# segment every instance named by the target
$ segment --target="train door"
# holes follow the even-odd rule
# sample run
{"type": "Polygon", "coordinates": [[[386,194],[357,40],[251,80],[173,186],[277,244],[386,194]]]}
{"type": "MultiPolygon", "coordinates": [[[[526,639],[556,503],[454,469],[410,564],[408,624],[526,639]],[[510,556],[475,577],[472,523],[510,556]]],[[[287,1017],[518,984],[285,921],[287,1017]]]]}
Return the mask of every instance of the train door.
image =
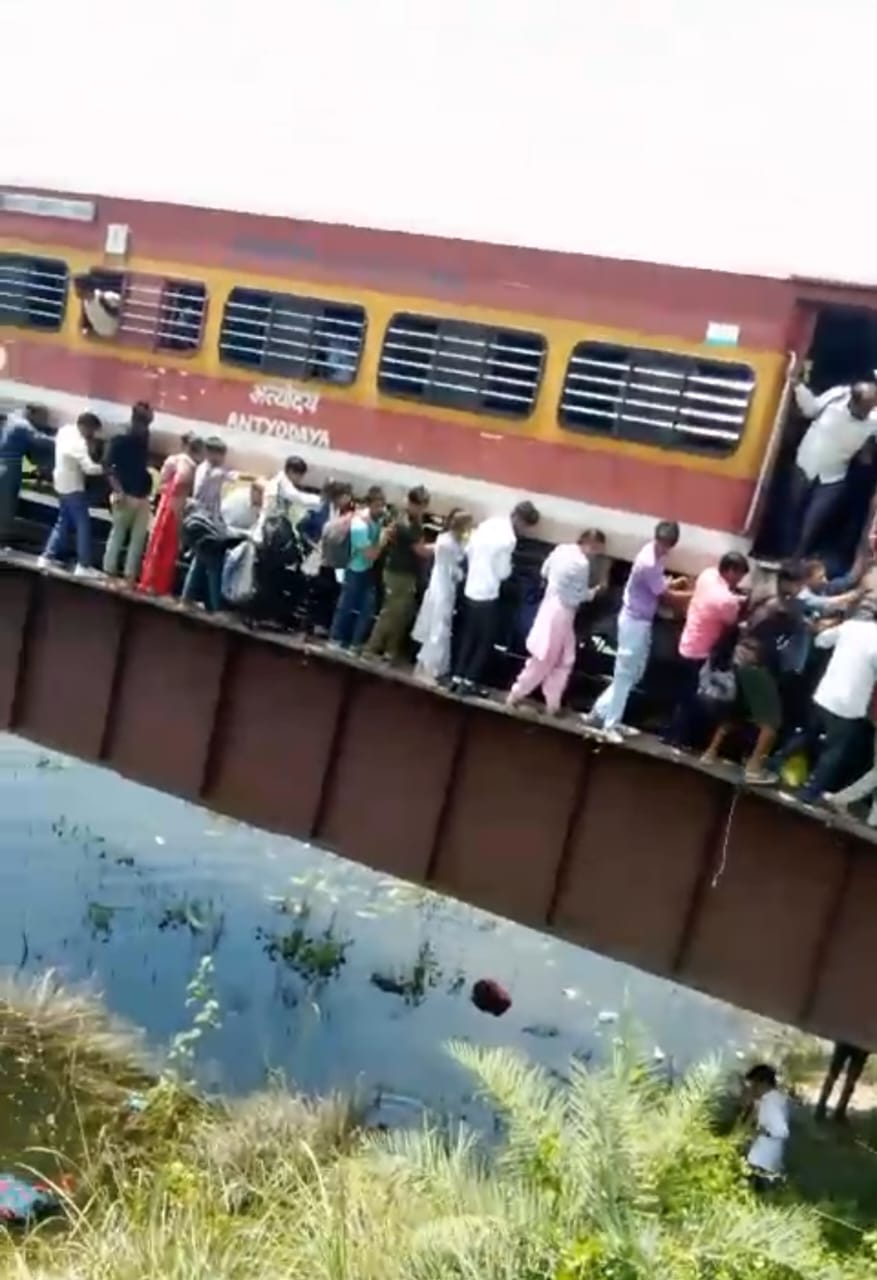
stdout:
{"type": "MultiPolygon", "coordinates": [[[[843,306],[816,307],[812,319],[812,338],[803,361],[793,373],[800,372],[816,395],[834,386],[848,385],[864,378],[872,378],[877,368],[877,311],[843,306]]],[[[772,473],[766,485],[757,520],[754,554],[762,560],[778,560],[787,549],[784,544],[788,492],[798,446],[809,423],[798,410],[793,395],[789,394],[772,467],[772,473]]],[[[824,548],[833,569],[843,572],[854,558],[869,512],[877,481],[877,462],[864,455],[850,467],[844,525],[833,532],[830,546],[824,548]]]]}

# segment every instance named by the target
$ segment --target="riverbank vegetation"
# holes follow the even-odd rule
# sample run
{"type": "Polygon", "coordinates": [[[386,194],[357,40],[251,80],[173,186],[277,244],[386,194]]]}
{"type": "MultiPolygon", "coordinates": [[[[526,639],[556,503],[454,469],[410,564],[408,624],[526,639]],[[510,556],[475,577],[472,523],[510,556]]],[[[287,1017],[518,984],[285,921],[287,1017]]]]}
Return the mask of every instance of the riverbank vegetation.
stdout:
{"type": "Polygon", "coordinates": [[[21,1114],[2,1134],[3,1155],[64,1186],[65,1214],[24,1234],[0,1238],[0,1277],[21,1280],[247,1280],[287,1276],[323,1280],[844,1280],[876,1276],[877,1173],[871,1173],[872,1200],[854,1179],[833,1200],[825,1171],[854,1151],[861,1172],[877,1162],[867,1137],[858,1145],[797,1116],[790,1185],[770,1200],[757,1200],[747,1189],[740,1157],[741,1135],[720,1121],[727,1082],[716,1065],[702,1066],[671,1087],[629,1038],[599,1070],[573,1062],[566,1080],[555,1079],[514,1054],[457,1043],[448,1050],[497,1110],[496,1132],[486,1136],[438,1122],[420,1130],[388,1133],[369,1128],[350,1101],[308,1101],[280,1085],[238,1102],[202,1099],[189,1085],[196,1042],[218,1019],[206,967],[192,983],[193,1027],[175,1042],[169,1065],[149,1063],[137,1038],[113,1023],[98,1002],[58,989],[50,982],[0,993],[0,1073],[21,1114]]]}

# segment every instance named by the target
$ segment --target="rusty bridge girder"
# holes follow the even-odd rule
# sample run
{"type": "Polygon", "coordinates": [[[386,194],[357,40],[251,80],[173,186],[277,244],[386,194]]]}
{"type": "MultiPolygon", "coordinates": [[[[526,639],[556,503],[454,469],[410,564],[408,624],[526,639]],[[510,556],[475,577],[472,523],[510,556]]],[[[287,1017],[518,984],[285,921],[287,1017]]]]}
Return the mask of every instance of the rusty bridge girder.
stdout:
{"type": "Polygon", "coordinates": [[[0,558],[0,727],[244,821],[320,844],[376,869],[418,883],[775,1018],[833,1037],[877,1048],[877,990],[870,977],[877,967],[877,852],[868,833],[844,819],[817,818],[768,795],[743,790],[734,771],[707,769],[646,739],[608,746],[569,723],[553,723],[482,702],[461,702],[401,676],[294,638],[261,633],[92,581],[39,572],[27,556],[0,558]]]}

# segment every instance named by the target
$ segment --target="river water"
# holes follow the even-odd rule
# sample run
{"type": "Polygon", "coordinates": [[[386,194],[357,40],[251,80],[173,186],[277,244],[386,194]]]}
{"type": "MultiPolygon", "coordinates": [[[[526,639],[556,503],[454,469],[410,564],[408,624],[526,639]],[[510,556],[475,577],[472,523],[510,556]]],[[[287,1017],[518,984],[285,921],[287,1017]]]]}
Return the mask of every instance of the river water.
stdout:
{"type": "Polygon", "coordinates": [[[0,910],[0,966],[35,975],[55,967],[65,979],[92,984],[118,1014],[141,1026],[158,1047],[190,1022],[184,990],[202,955],[212,951],[223,1025],[203,1040],[201,1070],[207,1086],[237,1092],[252,1090],[276,1069],[309,1091],[354,1087],[381,1094],[387,1118],[423,1104],[460,1114],[472,1108],[468,1080],[441,1049],[452,1037],[517,1047],[561,1073],[573,1055],[599,1058],[619,1031],[613,1015],[626,1011],[640,1023],[654,1057],[679,1066],[717,1050],[732,1053],[750,1042],[753,1017],[679,986],[364,869],[301,842],[267,834],[8,736],[0,735],[0,847],[4,870],[0,910]],[[501,1019],[480,1013],[468,999],[472,982],[492,977],[506,988],[514,1003],[501,1019]]]}

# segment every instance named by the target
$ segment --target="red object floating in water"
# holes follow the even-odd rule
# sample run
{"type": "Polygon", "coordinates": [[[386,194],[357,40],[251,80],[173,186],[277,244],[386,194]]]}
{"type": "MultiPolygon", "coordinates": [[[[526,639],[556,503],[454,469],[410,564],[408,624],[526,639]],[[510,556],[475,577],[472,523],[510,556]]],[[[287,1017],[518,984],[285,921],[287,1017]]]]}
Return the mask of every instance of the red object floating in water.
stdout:
{"type": "Polygon", "coordinates": [[[471,1001],[479,1011],[491,1014],[496,1017],[503,1015],[511,1006],[512,1002],[508,992],[498,983],[491,979],[482,979],[475,982],[471,994],[471,1001]]]}

